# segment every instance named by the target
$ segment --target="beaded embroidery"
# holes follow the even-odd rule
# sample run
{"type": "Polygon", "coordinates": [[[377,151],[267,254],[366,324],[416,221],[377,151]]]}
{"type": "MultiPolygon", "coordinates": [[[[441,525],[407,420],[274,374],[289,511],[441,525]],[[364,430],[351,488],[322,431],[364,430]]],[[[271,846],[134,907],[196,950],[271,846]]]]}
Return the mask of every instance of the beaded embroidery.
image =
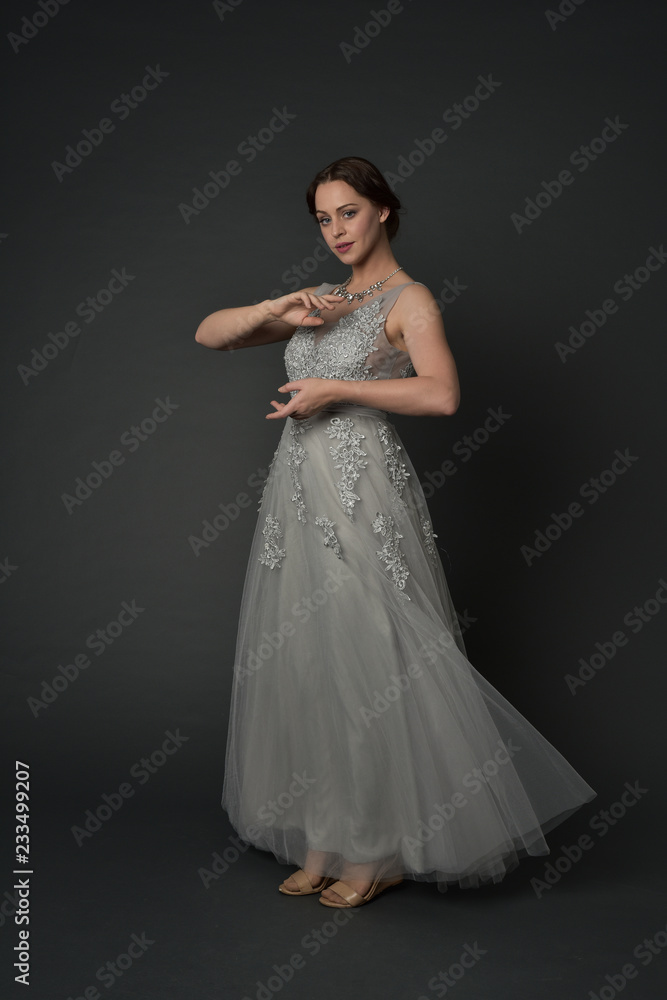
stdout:
{"type": "Polygon", "coordinates": [[[431,521],[426,517],[421,517],[421,524],[424,535],[425,546],[429,554],[433,559],[434,561],[437,560],[437,550],[434,539],[438,537],[433,531],[431,521]]]}
{"type": "Polygon", "coordinates": [[[386,423],[378,420],[377,433],[379,438],[384,447],[385,462],[389,478],[397,494],[401,504],[405,505],[405,501],[402,496],[406,481],[410,475],[405,465],[400,458],[401,447],[392,436],[386,423]]]}
{"type": "Polygon", "coordinates": [[[264,528],[261,530],[265,540],[264,545],[264,552],[261,553],[258,558],[261,563],[268,566],[272,569],[276,567],[281,568],[281,560],[286,556],[286,550],[278,547],[278,539],[282,538],[282,532],[278,518],[272,515],[267,515],[264,528]]]}
{"type": "Polygon", "coordinates": [[[291,419],[290,433],[292,440],[289,446],[286,461],[289,468],[295,492],[290,499],[296,504],[298,521],[306,524],[306,510],[302,492],[302,487],[299,477],[299,466],[307,456],[306,450],[298,439],[298,435],[304,432],[305,428],[304,422],[291,419]]]}
{"type": "Polygon", "coordinates": [[[318,526],[322,527],[324,531],[324,545],[331,547],[337,557],[342,559],[342,553],[340,545],[333,530],[335,524],[332,520],[325,516],[317,516],[314,521],[318,526]]]}
{"type": "Polygon", "coordinates": [[[409,596],[404,593],[405,583],[409,576],[409,571],[399,547],[399,540],[404,536],[397,531],[391,519],[379,511],[372,523],[373,532],[380,532],[385,541],[382,549],[375,552],[382,562],[386,562],[386,569],[390,571],[395,585],[401,597],[410,600],[409,596]]]}
{"type": "Polygon", "coordinates": [[[361,498],[353,491],[353,487],[360,474],[358,470],[367,467],[366,454],[360,447],[360,441],[366,436],[353,430],[354,424],[350,417],[341,418],[333,416],[324,432],[331,438],[335,438],[341,442],[338,447],[330,446],[329,450],[334,462],[334,468],[343,470],[341,478],[336,484],[343,509],[352,521],[355,502],[361,498]]]}
{"type": "MultiPolygon", "coordinates": [[[[384,317],[380,311],[380,300],[375,300],[341,317],[333,328],[316,342],[316,327],[298,327],[288,342],[284,357],[289,382],[310,377],[346,380],[365,380],[378,379],[377,375],[372,374],[372,366],[365,363],[372,352],[375,342],[384,327],[384,317]]],[[[316,309],[308,315],[321,316],[321,311],[316,309]]],[[[292,395],[299,390],[291,390],[292,395]]]]}

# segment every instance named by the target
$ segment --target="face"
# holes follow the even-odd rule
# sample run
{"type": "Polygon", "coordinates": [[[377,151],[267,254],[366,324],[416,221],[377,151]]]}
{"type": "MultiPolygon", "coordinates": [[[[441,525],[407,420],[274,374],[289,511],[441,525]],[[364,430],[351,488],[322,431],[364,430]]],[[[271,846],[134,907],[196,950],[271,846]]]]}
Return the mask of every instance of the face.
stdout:
{"type": "Polygon", "coordinates": [[[344,181],[337,180],[321,184],[316,188],[315,203],[316,214],[322,234],[334,254],[341,260],[358,263],[375,247],[383,235],[382,223],[390,215],[387,207],[379,208],[344,181]]]}

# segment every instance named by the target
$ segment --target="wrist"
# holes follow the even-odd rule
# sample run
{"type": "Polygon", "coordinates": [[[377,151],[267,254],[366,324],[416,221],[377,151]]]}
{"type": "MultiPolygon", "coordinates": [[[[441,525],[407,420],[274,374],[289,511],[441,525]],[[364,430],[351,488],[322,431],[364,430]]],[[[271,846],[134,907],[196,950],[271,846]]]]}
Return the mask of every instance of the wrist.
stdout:
{"type": "Polygon", "coordinates": [[[266,322],[274,320],[277,318],[272,311],[272,299],[266,299],[256,304],[261,318],[260,326],[261,325],[266,322]]]}
{"type": "Polygon", "coordinates": [[[335,379],[331,380],[330,393],[330,402],[334,403],[341,402],[349,402],[349,385],[348,381],[335,379]]]}

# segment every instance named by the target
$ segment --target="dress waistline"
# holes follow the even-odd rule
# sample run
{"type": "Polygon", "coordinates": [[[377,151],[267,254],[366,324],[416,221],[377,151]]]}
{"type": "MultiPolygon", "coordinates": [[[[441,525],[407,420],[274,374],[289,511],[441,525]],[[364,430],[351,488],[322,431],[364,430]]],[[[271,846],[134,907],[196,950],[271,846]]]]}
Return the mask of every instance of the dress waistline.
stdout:
{"type": "Polygon", "coordinates": [[[355,404],[342,402],[338,404],[335,403],[323,408],[320,412],[329,412],[350,413],[369,416],[384,419],[388,419],[388,412],[381,409],[366,406],[359,404],[355,404]]]}

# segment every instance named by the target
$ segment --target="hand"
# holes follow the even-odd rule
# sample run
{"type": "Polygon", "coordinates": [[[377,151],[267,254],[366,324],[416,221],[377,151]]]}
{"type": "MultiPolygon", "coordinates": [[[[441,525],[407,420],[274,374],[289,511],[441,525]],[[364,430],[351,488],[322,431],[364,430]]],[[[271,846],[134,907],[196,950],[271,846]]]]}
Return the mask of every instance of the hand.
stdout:
{"type": "Polygon", "coordinates": [[[271,399],[271,404],[276,408],[277,412],[267,414],[266,419],[286,418],[290,416],[296,419],[306,419],[315,414],[331,403],[338,400],[340,390],[337,391],[337,381],[332,379],[306,378],[283,384],[278,391],[283,392],[298,391],[287,404],[271,399]]]}
{"type": "Polygon", "coordinates": [[[271,317],[296,326],[318,327],[326,322],[323,317],[308,316],[313,309],[324,310],[333,310],[342,302],[341,298],[329,293],[322,295],[304,291],[297,291],[269,301],[271,317]]]}

